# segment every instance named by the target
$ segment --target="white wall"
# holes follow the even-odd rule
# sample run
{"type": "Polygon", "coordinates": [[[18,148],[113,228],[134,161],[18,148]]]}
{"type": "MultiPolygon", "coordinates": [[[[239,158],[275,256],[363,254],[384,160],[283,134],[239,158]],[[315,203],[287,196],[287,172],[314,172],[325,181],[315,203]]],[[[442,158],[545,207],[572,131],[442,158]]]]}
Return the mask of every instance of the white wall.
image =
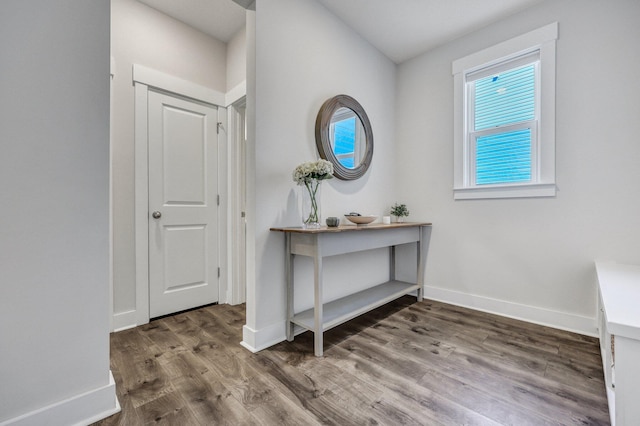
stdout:
{"type": "Polygon", "coordinates": [[[237,32],[227,44],[226,57],[226,91],[230,91],[240,84],[246,82],[247,55],[246,44],[246,28],[244,27],[237,32]]]}
{"type": "Polygon", "coordinates": [[[227,86],[226,44],[134,0],[112,0],[111,15],[111,52],[116,64],[113,95],[113,133],[112,137],[113,167],[113,179],[114,311],[116,318],[114,323],[116,328],[134,324],[131,313],[136,309],[135,286],[134,203],[134,88],[132,82],[132,64],[139,64],[220,92],[225,94],[227,86]]]}
{"type": "Polygon", "coordinates": [[[636,187],[640,179],[640,96],[640,60],[637,43],[640,38],[640,2],[629,0],[611,2],[566,0],[548,2],[406,62],[398,67],[396,107],[397,131],[397,181],[401,199],[409,205],[413,219],[433,221],[434,225],[426,277],[426,297],[432,297],[584,332],[595,333],[595,259],[608,259],[639,264],[640,220],[640,198],[636,187]],[[556,163],[558,192],[555,198],[529,199],[453,201],[452,187],[453,95],[451,61],[557,20],[560,34],[557,46],[557,103],[556,163]]]}
{"type": "Polygon", "coordinates": [[[109,1],[59,0],[10,0],[0,3],[0,88],[4,100],[0,104],[0,192],[2,200],[0,230],[0,416],[0,424],[36,424],[67,425],[94,420],[116,408],[115,387],[110,383],[109,362],[108,225],[109,177],[109,1]]]}
{"type": "MultiPolygon", "coordinates": [[[[268,230],[274,226],[297,226],[301,224],[296,203],[299,189],[292,180],[292,171],[299,163],[317,159],[314,131],[317,112],[325,100],[338,94],[347,94],[357,99],[368,113],[375,138],[375,151],[371,168],[362,179],[348,182],[335,179],[325,182],[322,191],[322,217],[337,216],[353,211],[382,215],[395,200],[394,133],[395,65],[314,0],[282,0],[275,2],[258,2],[255,17],[255,73],[256,77],[255,98],[249,94],[248,117],[252,117],[255,108],[255,134],[249,131],[250,144],[255,148],[255,178],[250,184],[255,194],[255,206],[249,212],[250,229],[255,231],[255,263],[255,280],[250,270],[247,297],[247,325],[244,331],[244,344],[255,350],[285,338],[284,236],[268,230]]],[[[353,263],[336,258],[325,265],[334,272],[327,272],[326,282],[331,283],[331,274],[346,276],[354,287],[386,281],[387,270],[367,267],[366,259],[356,258],[353,263]]],[[[310,287],[301,282],[296,294],[297,308],[312,304],[310,287]]],[[[329,300],[351,290],[343,285],[328,285],[326,296],[329,300]]],[[[372,253],[373,259],[384,259],[380,264],[387,266],[388,260],[384,253],[372,253]]],[[[302,263],[299,269],[308,277],[309,264],[302,263]]],[[[254,43],[248,35],[247,45],[254,43]]]]}

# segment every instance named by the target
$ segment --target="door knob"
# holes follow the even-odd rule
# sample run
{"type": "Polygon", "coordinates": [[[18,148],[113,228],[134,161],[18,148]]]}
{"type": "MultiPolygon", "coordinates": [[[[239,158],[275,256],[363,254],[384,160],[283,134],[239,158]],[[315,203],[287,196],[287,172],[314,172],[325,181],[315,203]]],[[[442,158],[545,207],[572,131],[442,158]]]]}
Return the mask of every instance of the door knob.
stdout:
{"type": "Polygon", "coordinates": [[[162,214],[160,211],[155,211],[152,213],[152,217],[155,219],[157,219],[161,218],[162,214]]]}

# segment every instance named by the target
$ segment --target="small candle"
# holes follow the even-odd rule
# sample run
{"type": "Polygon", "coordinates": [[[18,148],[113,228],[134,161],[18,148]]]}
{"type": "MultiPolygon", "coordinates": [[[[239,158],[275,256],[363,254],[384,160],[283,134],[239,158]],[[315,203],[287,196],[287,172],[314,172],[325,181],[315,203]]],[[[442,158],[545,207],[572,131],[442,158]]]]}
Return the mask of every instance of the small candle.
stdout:
{"type": "Polygon", "coordinates": [[[391,222],[391,217],[389,216],[383,216],[383,224],[390,224],[391,222]]]}

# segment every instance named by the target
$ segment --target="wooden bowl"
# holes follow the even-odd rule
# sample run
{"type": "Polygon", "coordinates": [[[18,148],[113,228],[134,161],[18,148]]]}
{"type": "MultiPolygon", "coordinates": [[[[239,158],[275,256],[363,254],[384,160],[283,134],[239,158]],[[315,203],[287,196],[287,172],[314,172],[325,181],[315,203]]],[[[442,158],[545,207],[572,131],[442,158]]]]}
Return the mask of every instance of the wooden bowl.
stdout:
{"type": "Polygon", "coordinates": [[[345,219],[346,218],[351,222],[358,225],[365,225],[370,223],[376,220],[378,216],[374,215],[367,215],[355,216],[345,215],[345,219]]]}

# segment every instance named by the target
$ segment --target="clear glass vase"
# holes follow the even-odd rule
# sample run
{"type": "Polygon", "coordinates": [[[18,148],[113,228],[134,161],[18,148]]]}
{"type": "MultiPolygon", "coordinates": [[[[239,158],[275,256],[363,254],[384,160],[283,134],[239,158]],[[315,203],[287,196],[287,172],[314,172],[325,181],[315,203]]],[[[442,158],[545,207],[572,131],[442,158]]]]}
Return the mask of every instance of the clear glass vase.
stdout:
{"type": "Polygon", "coordinates": [[[301,187],[301,215],[304,229],[316,229],[321,227],[321,180],[313,179],[308,179],[301,187]]]}

